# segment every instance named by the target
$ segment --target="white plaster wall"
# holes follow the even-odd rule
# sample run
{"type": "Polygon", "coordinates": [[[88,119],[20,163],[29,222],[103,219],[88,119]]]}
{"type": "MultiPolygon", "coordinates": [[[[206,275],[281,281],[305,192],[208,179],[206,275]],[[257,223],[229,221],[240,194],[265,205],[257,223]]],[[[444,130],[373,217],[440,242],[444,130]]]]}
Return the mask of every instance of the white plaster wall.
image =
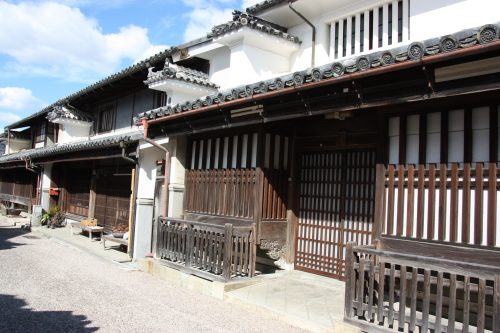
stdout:
{"type": "Polygon", "coordinates": [[[209,59],[211,61],[209,77],[211,81],[219,85],[222,90],[242,85],[254,83],[277,76],[290,71],[290,63],[289,58],[240,41],[229,49],[225,47],[211,52],[209,59]]]}
{"type": "Polygon", "coordinates": [[[207,95],[204,93],[196,93],[196,91],[193,91],[193,94],[189,94],[185,92],[175,91],[176,92],[171,91],[167,91],[168,96],[171,97],[171,104],[174,105],[178,103],[181,103],[201,97],[207,95]]]}
{"type": "Polygon", "coordinates": [[[60,124],[59,130],[58,143],[65,143],[72,142],[84,139],[89,137],[91,124],[83,126],[81,125],[66,124],[60,124]]]}
{"type": "Polygon", "coordinates": [[[154,199],[154,195],[156,176],[156,161],[163,159],[165,155],[162,151],[157,148],[151,146],[140,150],[139,155],[139,170],[138,181],[137,198],[143,198],[154,199]]]}
{"type": "MultiPolygon", "coordinates": [[[[291,59],[292,66],[291,67],[291,71],[303,70],[311,67],[312,51],[312,30],[310,26],[304,23],[302,23],[289,29],[289,33],[298,37],[302,41],[300,50],[293,55],[291,59]]],[[[320,66],[330,62],[329,55],[330,36],[328,24],[320,17],[316,17],[310,20],[316,26],[316,33],[315,66],[320,66]]]]}
{"type": "MultiPolygon", "coordinates": [[[[146,143],[142,142],[140,145],[139,162],[139,167],[136,209],[134,259],[143,257],[150,252],[152,244],[151,242],[154,237],[154,226],[153,219],[162,213],[153,211],[155,209],[159,210],[161,205],[158,202],[154,203],[155,195],[157,161],[166,158],[163,151],[146,143]]],[[[184,138],[173,138],[168,140],[168,144],[161,144],[169,150],[171,157],[171,162],[168,211],[168,216],[181,216],[183,207],[184,181],[184,169],[186,146],[184,138]]]]}
{"type": "Polygon", "coordinates": [[[258,48],[254,46],[242,43],[233,47],[231,50],[231,60],[230,62],[231,74],[221,86],[228,88],[234,86],[252,83],[271,78],[281,73],[285,73],[289,71],[290,63],[288,58],[266,50],[258,48]]]}
{"type": "Polygon", "coordinates": [[[44,210],[48,210],[49,208],[50,197],[49,194],[49,190],[51,186],[52,170],[53,164],[49,163],[44,165],[42,176],[41,195],[41,205],[44,210]]]}
{"type": "Polygon", "coordinates": [[[9,140],[7,145],[6,148],[6,152],[7,154],[14,153],[20,151],[24,149],[29,149],[30,147],[30,140],[18,140],[12,139],[10,140],[9,140]]]}
{"type": "Polygon", "coordinates": [[[500,21],[500,1],[496,0],[426,0],[422,1],[410,1],[410,39],[416,41],[446,35],[466,28],[470,28],[500,21]]]}
{"type": "Polygon", "coordinates": [[[206,59],[210,61],[210,70],[209,77],[211,81],[219,85],[219,86],[224,85],[224,83],[230,75],[231,67],[230,69],[231,59],[231,51],[227,46],[223,46],[220,48],[210,52],[206,55],[206,59]]]}

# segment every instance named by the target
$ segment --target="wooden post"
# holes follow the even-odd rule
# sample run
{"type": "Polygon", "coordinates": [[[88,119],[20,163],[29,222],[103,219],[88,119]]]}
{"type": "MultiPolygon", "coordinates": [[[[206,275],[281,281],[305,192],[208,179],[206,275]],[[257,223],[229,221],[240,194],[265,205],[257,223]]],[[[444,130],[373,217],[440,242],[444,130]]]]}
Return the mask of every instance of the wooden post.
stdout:
{"type": "Polygon", "coordinates": [[[91,177],[90,190],[89,203],[88,214],[88,218],[90,219],[94,218],[95,214],[96,194],[96,181],[97,183],[96,176],[96,172],[95,167],[93,167],[91,177]]]}
{"type": "Polygon", "coordinates": [[[381,164],[376,164],[375,197],[375,201],[374,224],[372,234],[372,243],[376,243],[376,242],[380,237],[384,227],[385,218],[385,176],[386,172],[385,165],[381,164]]]}
{"type": "Polygon", "coordinates": [[[226,222],[225,227],[224,236],[225,234],[224,243],[224,247],[223,270],[223,278],[226,280],[230,280],[231,276],[232,268],[232,263],[233,241],[233,225],[226,222]]]}
{"type": "Polygon", "coordinates": [[[252,278],[255,274],[256,257],[257,245],[256,225],[253,222],[250,240],[252,242],[251,245],[251,249],[249,261],[250,261],[250,268],[248,276],[252,278]]]}
{"type": "Polygon", "coordinates": [[[186,267],[190,267],[191,265],[191,259],[193,243],[193,234],[194,236],[193,230],[193,226],[188,224],[187,226],[186,237],[186,253],[185,265],[186,267]]]}
{"type": "Polygon", "coordinates": [[[355,286],[354,281],[355,277],[354,268],[354,259],[355,261],[353,250],[354,243],[350,242],[346,244],[346,274],[345,295],[345,299],[344,318],[353,318],[353,296],[354,290],[353,286],[355,286]]]}
{"type": "Polygon", "coordinates": [[[163,257],[161,255],[160,247],[165,245],[157,239],[160,237],[161,233],[161,229],[162,223],[161,216],[157,218],[157,222],[156,231],[157,229],[156,236],[156,243],[154,247],[153,248],[155,249],[154,258],[159,258],[163,257]]]}
{"type": "Polygon", "coordinates": [[[500,274],[496,274],[495,276],[494,287],[494,295],[493,300],[494,304],[493,325],[493,329],[491,331],[496,332],[500,331],[500,274]]]}
{"type": "Polygon", "coordinates": [[[132,257],[131,245],[132,243],[132,236],[131,238],[132,233],[135,208],[134,210],[135,204],[135,194],[136,188],[135,184],[136,174],[136,168],[132,168],[131,179],[131,183],[130,187],[131,191],[129,207],[128,235],[128,243],[127,248],[129,256],[132,257]]]}

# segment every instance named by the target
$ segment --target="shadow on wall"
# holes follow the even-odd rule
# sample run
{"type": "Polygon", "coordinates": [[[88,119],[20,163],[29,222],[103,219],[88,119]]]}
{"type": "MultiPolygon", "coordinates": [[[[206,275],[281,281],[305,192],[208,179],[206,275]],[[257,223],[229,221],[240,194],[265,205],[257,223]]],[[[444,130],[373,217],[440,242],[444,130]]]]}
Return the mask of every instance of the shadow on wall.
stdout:
{"type": "Polygon", "coordinates": [[[27,245],[23,243],[20,243],[12,242],[11,239],[28,233],[28,232],[22,229],[18,228],[14,228],[10,226],[0,226],[0,250],[6,250],[14,248],[23,245],[27,245]]]}
{"type": "Polygon", "coordinates": [[[80,315],[74,315],[69,311],[33,311],[32,309],[26,308],[27,304],[24,300],[11,295],[0,294],[0,332],[49,332],[53,333],[64,332],[94,332],[99,329],[96,327],[85,327],[91,323],[86,316],[80,315]]]}

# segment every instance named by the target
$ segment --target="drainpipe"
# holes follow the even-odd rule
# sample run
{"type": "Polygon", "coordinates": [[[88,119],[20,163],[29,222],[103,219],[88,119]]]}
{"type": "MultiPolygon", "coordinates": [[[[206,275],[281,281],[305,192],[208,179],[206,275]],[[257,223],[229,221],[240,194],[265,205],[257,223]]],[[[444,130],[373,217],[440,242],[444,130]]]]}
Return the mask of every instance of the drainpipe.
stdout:
{"type": "Polygon", "coordinates": [[[149,124],[146,119],[142,119],[142,124],[144,128],[144,135],[143,139],[155,147],[165,152],[164,180],[165,203],[162,209],[161,216],[167,217],[168,211],[168,205],[169,195],[168,190],[170,174],[170,152],[164,147],[159,144],[153,140],[147,137],[149,124]]]}
{"type": "Polygon", "coordinates": [[[295,9],[292,5],[292,1],[289,1],[289,8],[307,24],[312,28],[312,50],[311,67],[312,69],[315,65],[315,61],[316,35],[316,28],[308,19],[295,9]]]}

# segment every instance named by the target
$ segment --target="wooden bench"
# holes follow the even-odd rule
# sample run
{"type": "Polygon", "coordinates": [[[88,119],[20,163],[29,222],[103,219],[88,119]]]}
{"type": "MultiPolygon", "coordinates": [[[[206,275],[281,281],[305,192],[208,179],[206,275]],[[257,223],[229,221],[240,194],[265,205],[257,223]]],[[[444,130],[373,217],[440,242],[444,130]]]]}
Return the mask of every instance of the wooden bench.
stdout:
{"type": "Polygon", "coordinates": [[[88,232],[90,240],[91,242],[93,239],[93,234],[95,233],[99,233],[99,236],[101,240],[103,237],[104,229],[103,227],[95,226],[83,226],[78,222],[69,222],[70,230],[71,235],[75,235],[74,234],[73,228],[78,229],[82,231],[88,232]]]}
{"type": "Polygon", "coordinates": [[[112,235],[103,235],[101,238],[103,245],[104,249],[106,249],[106,244],[105,246],[106,241],[110,241],[121,244],[122,245],[128,246],[128,239],[119,238],[115,237],[112,235]]]}

